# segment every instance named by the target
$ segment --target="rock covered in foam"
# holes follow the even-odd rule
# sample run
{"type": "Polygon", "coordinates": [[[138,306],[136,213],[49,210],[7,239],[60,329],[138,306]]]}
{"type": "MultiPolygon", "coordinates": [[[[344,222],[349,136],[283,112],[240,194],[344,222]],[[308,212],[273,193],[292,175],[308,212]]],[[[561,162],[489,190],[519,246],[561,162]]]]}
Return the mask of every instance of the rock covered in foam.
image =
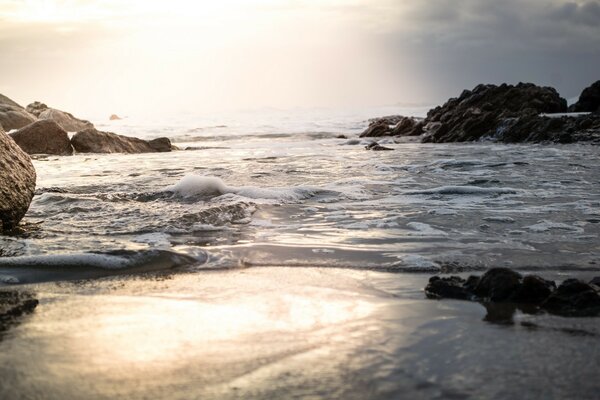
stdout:
{"type": "Polygon", "coordinates": [[[0,232],[14,228],[24,216],[28,209],[35,191],[36,177],[36,173],[30,158],[4,131],[0,129],[0,172],[0,213],[0,232]]]}
{"type": "Polygon", "coordinates": [[[70,140],[66,131],[55,122],[51,120],[39,120],[10,134],[12,138],[27,154],[33,154],[72,155],[73,149],[70,140]]]}
{"type": "Polygon", "coordinates": [[[71,140],[72,145],[76,152],[81,153],[138,153],[169,152],[172,150],[171,141],[167,138],[160,138],[148,141],[137,138],[120,135],[114,133],[99,131],[93,128],[89,128],[76,133],[71,140]]]}

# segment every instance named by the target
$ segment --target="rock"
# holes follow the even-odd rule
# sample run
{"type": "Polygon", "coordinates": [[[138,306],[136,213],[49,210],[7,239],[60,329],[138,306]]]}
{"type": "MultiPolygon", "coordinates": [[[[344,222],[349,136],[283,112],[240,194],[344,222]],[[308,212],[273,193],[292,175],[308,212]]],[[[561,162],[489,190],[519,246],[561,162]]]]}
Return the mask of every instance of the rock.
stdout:
{"type": "Polygon", "coordinates": [[[391,135],[392,129],[391,131],[390,125],[385,122],[375,122],[370,125],[359,137],[376,137],[387,136],[391,135]]]}
{"type": "Polygon", "coordinates": [[[552,281],[547,280],[535,275],[528,275],[523,278],[522,283],[510,299],[515,302],[522,303],[528,303],[539,304],[549,297],[556,288],[556,284],[552,281]]]}
{"type": "Polygon", "coordinates": [[[504,301],[514,296],[517,291],[520,287],[522,278],[521,274],[507,268],[492,268],[483,275],[475,288],[474,292],[478,297],[492,301],[504,301]]]}
{"type": "Polygon", "coordinates": [[[138,153],[161,152],[167,152],[171,151],[171,144],[169,138],[160,138],[148,141],[137,138],[124,136],[108,132],[97,131],[94,127],[77,132],[72,138],[71,143],[76,152],[83,153],[138,153]]]}
{"type": "Polygon", "coordinates": [[[569,107],[569,112],[600,112],[600,80],[594,83],[590,86],[584,89],[580,96],[578,101],[574,104],[569,107]]]}
{"type": "Polygon", "coordinates": [[[453,276],[442,278],[433,275],[430,279],[428,284],[425,289],[425,293],[428,298],[437,299],[448,298],[466,300],[471,299],[473,296],[472,292],[465,288],[465,280],[457,276],[453,276]]]}
{"type": "Polygon", "coordinates": [[[568,279],[563,282],[545,301],[542,305],[542,308],[556,314],[568,316],[595,316],[600,315],[600,292],[594,286],[576,279],[568,279]]]}
{"type": "Polygon", "coordinates": [[[600,275],[599,277],[595,277],[588,283],[591,285],[592,285],[596,286],[597,290],[600,290],[600,275]]]}
{"type": "Polygon", "coordinates": [[[25,314],[30,313],[36,308],[39,303],[37,299],[31,293],[14,291],[0,291],[0,330],[4,330],[5,324],[25,314]]]}
{"type": "Polygon", "coordinates": [[[11,134],[12,139],[28,154],[72,155],[73,151],[67,132],[63,129],[55,122],[51,120],[39,120],[11,134]]]}
{"type": "Polygon", "coordinates": [[[122,118],[115,114],[112,114],[109,118],[109,120],[113,121],[114,120],[121,120],[122,118]]]}
{"type": "Polygon", "coordinates": [[[0,94],[0,124],[4,130],[9,131],[15,129],[19,129],[37,120],[36,117],[28,112],[21,106],[7,97],[0,94]]]}
{"type": "Polygon", "coordinates": [[[27,211],[35,191],[36,173],[30,158],[7,134],[0,130],[0,172],[0,213],[0,233],[11,229],[15,227],[23,217],[27,211]]]}
{"type": "Polygon", "coordinates": [[[27,105],[27,110],[34,115],[43,120],[54,120],[63,130],[70,132],[75,132],[89,128],[93,128],[94,127],[92,123],[86,120],[82,120],[75,117],[71,114],[60,110],[48,107],[46,104],[39,102],[35,102],[27,105]]]}
{"type": "Polygon", "coordinates": [[[403,117],[391,131],[392,136],[418,136],[422,134],[424,125],[423,122],[411,117],[403,117]]]}
{"type": "Polygon", "coordinates": [[[507,119],[520,117],[542,113],[555,113],[567,111],[566,100],[560,97],[554,88],[546,87],[541,87],[528,83],[520,83],[516,86],[504,84],[499,86],[493,85],[479,85],[471,91],[466,90],[457,98],[450,99],[443,105],[430,110],[424,122],[427,129],[423,138],[423,142],[455,142],[474,141],[486,136],[492,137],[507,119]]]}
{"type": "Polygon", "coordinates": [[[366,146],[365,145],[365,149],[375,151],[389,151],[394,149],[386,147],[380,145],[376,142],[373,142],[366,146]]]}
{"type": "Polygon", "coordinates": [[[402,119],[407,118],[401,115],[390,115],[388,116],[381,117],[369,119],[369,125],[372,125],[378,123],[384,123],[388,125],[395,125],[399,123],[402,119]]]}
{"type": "Polygon", "coordinates": [[[345,135],[341,134],[339,135],[338,136],[337,134],[336,139],[347,139],[349,138],[345,135]]]}
{"type": "Polygon", "coordinates": [[[504,119],[495,134],[496,139],[507,143],[528,142],[540,142],[549,141],[559,143],[586,142],[600,142],[600,115],[596,114],[554,117],[541,116],[529,114],[516,118],[504,119]]]}

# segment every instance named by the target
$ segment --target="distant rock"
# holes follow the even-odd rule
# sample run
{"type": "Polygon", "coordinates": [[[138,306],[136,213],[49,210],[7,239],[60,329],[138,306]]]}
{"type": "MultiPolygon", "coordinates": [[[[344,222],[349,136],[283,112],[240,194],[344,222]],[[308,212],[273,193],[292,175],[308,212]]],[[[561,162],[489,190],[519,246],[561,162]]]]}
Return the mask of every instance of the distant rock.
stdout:
{"type": "Polygon", "coordinates": [[[488,136],[493,137],[505,120],[529,116],[536,116],[541,113],[559,113],[567,111],[567,103],[554,88],[542,87],[529,83],[520,83],[516,85],[503,84],[499,86],[493,85],[479,85],[471,91],[466,90],[457,98],[452,98],[443,105],[430,110],[424,122],[426,132],[423,142],[456,142],[473,141],[488,136]]]}
{"type": "Polygon", "coordinates": [[[162,152],[170,152],[172,148],[169,138],[160,138],[148,141],[137,138],[124,136],[108,132],[99,131],[93,128],[78,131],[72,138],[71,143],[76,152],[81,153],[139,153],[162,152]]]}
{"type": "Polygon", "coordinates": [[[9,131],[15,129],[19,129],[37,120],[36,117],[28,112],[21,106],[7,97],[0,94],[0,125],[4,130],[9,131]]]}
{"type": "Polygon", "coordinates": [[[114,120],[121,120],[122,118],[115,114],[112,114],[109,118],[109,120],[113,121],[114,120]]]}
{"type": "Polygon", "coordinates": [[[574,104],[569,107],[569,112],[600,112],[600,80],[594,83],[590,86],[584,89],[580,96],[578,101],[574,104]]]}
{"type": "Polygon", "coordinates": [[[48,107],[46,104],[39,102],[35,102],[27,105],[27,111],[36,116],[42,120],[54,120],[63,130],[70,132],[75,132],[89,128],[93,128],[94,127],[92,123],[86,120],[78,119],[71,114],[60,110],[48,107]]]}
{"type": "Polygon", "coordinates": [[[511,303],[525,305],[528,312],[546,311],[550,313],[565,316],[600,316],[600,278],[595,278],[588,283],[575,279],[567,279],[557,288],[554,281],[547,280],[535,275],[529,275],[523,276],[517,272],[506,268],[494,268],[489,270],[481,277],[472,276],[466,279],[457,276],[443,277],[435,276],[431,277],[425,291],[426,297],[434,299],[441,299],[445,298],[478,301],[484,303],[489,310],[489,306],[498,303],[511,303]]]}
{"type": "Polygon", "coordinates": [[[72,155],[73,151],[67,132],[52,120],[39,120],[10,134],[12,138],[19,146],[24,151],[30,155],[37,154],[68,155],[72,155]]]}
{"type": "Polygon", "coordinates": [[[23,217],[27,211],[35,191],[36,177],[36,173],[30,158],[4,131],[0,130],[0,172],[0,214],[0,233],[11,229],[15,227],[23,217]]]}

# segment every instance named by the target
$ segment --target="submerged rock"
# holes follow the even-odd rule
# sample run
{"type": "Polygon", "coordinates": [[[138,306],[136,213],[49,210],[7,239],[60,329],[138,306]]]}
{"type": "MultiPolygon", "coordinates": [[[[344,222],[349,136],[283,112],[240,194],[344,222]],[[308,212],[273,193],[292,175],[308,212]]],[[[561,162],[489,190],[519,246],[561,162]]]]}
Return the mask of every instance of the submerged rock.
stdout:
{"type": "Polygon", "coordinates": [[[92,123],[86,120],[79,119],[67,112],[48,107],[45,103],[37,102],[32,103],[27,106],[27,111],[36,116],[42,120],[51,120],[57,123],[63,130],[70,132],[74,132],[94,127],[92,123]]]}
{"type": "Polygon", "coordinates": [[[365,147],[366,150],[379,151],[389,151],[394,149],[386,147],[380,145],[376,142],[373,142],[366,146],[365,147]]]}
{"type": "Polygon", "coordinates": [[[484,303],[488,309],[495,304],[507,303],[518,304],[520,308],[529,312],[537,312],[541,310],[564,316],[600,316],[600,284],[600,277],[592,279],[589,284],[576,279],[565,280],[557,289],[554,281],[547,280],[535,275],[528,275],[524,276],[507,268],[493,268],[488,271],[480,278],[473,276],[466,279],[456,276],[445,277],[433,276],[425,288],[425,293],[428,298],[439,299],[445,298],[478,301],[484,303]]]}
{"type": "Polygon", "coordinates": [[[19,129],[37,120],[36,117],[27,111],[21,106],[7,97],[0,94],[0,125],[4,130],[9,131],[15,129],[19,129]]]}
{"type": "Polygon", "coordinates": [[[63,129],[55,122],[51,120],[40,120],[10,134],[13,140],[27,153],[31,155],[34,154],[71,155],[73,151],[67,132],[63,129]]]}
{"type": "Polygon", "coordinates": [[[580,96],[578,101],[574,104],[569,107],[569,112],[600,112],[600,80],[594,83],[590,86],[584,89],[580,96]]]}
{"type": "Polygon", "coordinates": [[[71,140],[72,145],[76,152],[83,153],[139,153],[162,152],[170,152],[172,148],[169,138],[160,138],[148,141],[137,138],[119,135],[112,133],[99,131],[93,128],[90,128],[76,133],[71,140]]]}
{"type": "Polygon", "coordinates": [[[36,173],[30,158],[4,131],[0,130],[0,233],[11,229],[15,227],[23,217],[28,209],[35,191],[36,173]]]}

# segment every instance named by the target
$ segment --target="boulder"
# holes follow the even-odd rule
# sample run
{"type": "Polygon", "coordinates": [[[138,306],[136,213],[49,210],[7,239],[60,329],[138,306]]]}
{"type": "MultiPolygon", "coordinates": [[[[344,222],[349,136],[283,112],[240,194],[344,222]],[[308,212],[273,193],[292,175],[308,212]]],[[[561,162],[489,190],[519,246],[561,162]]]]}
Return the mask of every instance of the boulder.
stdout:
{"type": "Polygon", "coordinates": [[[15,129],[19,129],[37,120],[36,117],[28,112],[21,106],[7,97],[0,94],[0,124],[4,130],[9,131],[15,129]]]}
{"type": "Polygon", "coordinates": [[[542,303],[542,308],[550,312],[561,315],[572,316],[593,316],[600,315],[600,291],[596,289],[593,285],[574,279],[567,279],[542,303]]]}
{"type": "Polygon", "coordinates": [[[390,151],[394,149],[386,147],[380,145],[376,142],[373,142],[366,146],[365,147],[366,150],[379,151],[390,151]]]}
{"type": "Polygon", "coordinates": [[[442,278],[437,276],[434,276],[429,279],[429,282],[425,289],[425,293],[428,298],[437,299],[447,298],[464,300],[468,300],[473,297],[473,293],[467,289],[465,280],[457,276],[446,277],[442,278]]]}
{"type": "Polygon", "coordinates": [[[75,132],[89,128],[93,128],[94,127],[92,123],[86,120],[78,119],[71,114],[57,109],[51,108],[40,102],[35,102],[27,105],[27,111],[41,119],[55,121],[63,130],[70,132],[75,132]]]}
{"type": "Polygon", "coordinates": [[[72,155],[73,151],[67,132],[55,122],[51,120],[40,120],[9,134],[12,138],[26,153],[31,154],[72,155]]]}
{"type": "Polygon", "coordinates": [[[416,118],[400,116],[389,116],[370,120],[369,127],[359,136],[361,137],[399,136],[417,136],[422,134],[424,125],[422,121],[416,118]]]}
{"type": "Polygon", "coordinates": [[[584,89],[580,96],[578,101],[574,104],[569,107],[569,112],[600,112],[600,80],[594,83],[590,86],[584,89]]]}
{"type": "Polygon", "coordinates": [[[507,268],[492,268],[483,275],[475,288],[474,292],[478,297],[491,300],[492,301],[505,301],[512,297],[520,287],[522,278],[521,274],[507,268]]]}
{"type": "Polygon", "coordinates": [[[114,133],[98,131],[94,127],[77,132],[72,138],[71,143],[76,152],[83,153],[139,153],[162,152],[168,152],[172,149],[170,140],[167,138],[160,138],[148,141],[137,138],[119,135],[114,133]]]}
{"type": "Polygon", "coordinates": [[[113,121],[114,120],[121,120],[122,118],[115,114],[112,114],[109,118],[109,120],[113,121]]]}
{"type": "Polygon", "coordinates": [[[0,171],[3,171],[0,175],[0,232],[6,231],[15,227],[23,217],[27,211],[35,191],[36,173],[30,158],[5,132],[0,130],[0,171]]]}
{"type": "Polygon", "coordinates": [[[505,120],[530,115],[537,115],[541,113],[554,113],[565,112],[567,108],[566,100],[560,97],[555,89],[548,87],[542,87],[529,83],[520,83],[516,85],[503,84],[499,86],[493,85],[479,85],[470,91],[466,90],[457,98],[450,99],[443,105],[430,110],[424,122],[429,128],[423,138],[423,142],[455,142],[474,141],[486,136],[493,136],[505,120]]]}
{"type": "Polygon", "coordinates": [[[389,124],[385,122],[372,122],[369,126],[359,137],[376,137],[387,136],[391,135],[392,130],[389,124]]]}

